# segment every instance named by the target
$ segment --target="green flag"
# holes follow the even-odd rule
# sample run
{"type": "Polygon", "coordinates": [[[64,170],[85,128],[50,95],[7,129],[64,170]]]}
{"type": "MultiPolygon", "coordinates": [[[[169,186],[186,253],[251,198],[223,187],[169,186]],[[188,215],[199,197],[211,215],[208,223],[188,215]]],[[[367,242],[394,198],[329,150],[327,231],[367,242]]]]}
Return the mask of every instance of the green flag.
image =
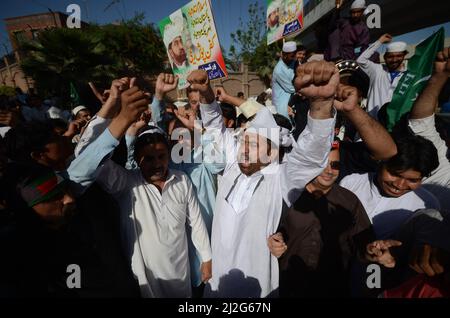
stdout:
{"type": "Polygon", "coordinates": [[[78,93],[73,83],[71,81],[70,86],[70,97],[74,106],[77,106],[81,104],[80,98],[78,93]]]}
{"type": "Polygon", "coordinates": [[[440,28],[437,32],[419,44],[416,48],[414,56],[409,60],[406,73],[402,77],[397,86],[390,103],[387,108],[387,116],[388,118],[387,127],[390,132],[400,118],[406,113],[410,111],[416,99],[422,91],[427,83],[432,73],[435,59],[438,52],[442,50],[444,45],[444,39],[445,35],[444,28],[440,28]]]}

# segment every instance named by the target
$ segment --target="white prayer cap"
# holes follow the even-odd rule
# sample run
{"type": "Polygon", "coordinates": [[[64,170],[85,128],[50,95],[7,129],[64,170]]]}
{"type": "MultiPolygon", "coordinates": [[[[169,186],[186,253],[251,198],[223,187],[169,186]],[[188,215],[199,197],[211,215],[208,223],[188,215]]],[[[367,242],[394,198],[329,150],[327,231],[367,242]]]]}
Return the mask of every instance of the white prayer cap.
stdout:
{"type": "Polygon", "coordinates": [[[248,99],[248,100],[239,106],[238,109],[247,119],[253,116],[259,112],[264,106],[252,99],[248,99]]]}
{"type": "Polygon", "coordinates": [[[88,108],[82,105],[78,105],[80,106],[75,107],[72,111],[73,116],[76,116],[80,111],[84,110],[88,110],[88,108]]]}
{"type": "Polygon", "coordinates": [[[351,8],[351,10],[353,10],[366,9],[366,5],[365,0],[356,0],[352,3],[351,8]]]}
{"type": "Polygon", "coordinates": [[[251,121],[247,124],[246,133],[252,133],[257,134],[270,140],[278,147],[280,146],[281,140],[280,132],[281,130],[277,124],[272,114],[268,108],[262,107],[251,121]]]}
{"type": "Polygon", "coordinates": [[[297,48],[297,46],[296,42],[292,41],[288,41],[283,44],[283,49],[281,50],[285,53],[289,53],[296,52],[297,48]]]}
{"type": "Polygon", "coordinates": [[[273,0],[275,1],[272,1],[268,7],[267,12],[267,16],[268,18],[270,14],[278,9],[279,9],[280,5],[279,1],[277,0],[273,0]]]}
{"type": "Polygon", "coordinates": [[[386,52],[388,53],[395,52],[403,52],[407,51],[407,44],[404,42],[393,42],[389,44],[388,43],[386,52]]]}
{"type": "Polygon", "coordinates": [[[164,31],[164,36],[163,40],[166,47],[168,48],[169,46],[175,38],[180,37],[181,37],[182,33],[182,27],[178,24],[173,23],[169,23],[165,26],[164,31]]]}

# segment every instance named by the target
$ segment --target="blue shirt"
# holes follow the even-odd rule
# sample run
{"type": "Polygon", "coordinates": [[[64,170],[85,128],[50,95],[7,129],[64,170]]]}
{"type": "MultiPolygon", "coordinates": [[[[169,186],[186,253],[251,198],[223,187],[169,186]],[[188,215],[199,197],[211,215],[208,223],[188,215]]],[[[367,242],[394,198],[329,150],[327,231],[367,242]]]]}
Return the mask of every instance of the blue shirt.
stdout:
{"type": "MultiPolygon", "coordinates": [[[[213,146],[212,141],[203,135],[201,139],[201,147],[191,151],[189,160],[178,163],[170,162],[169,167],[186,173],[190,179],[194,187],[200,207],[201,214],[207,229],[210,238],[211,234],[213,215],[213,211],[217,189],[217,180],[216,175],[222,171],[225,167],[225,159],[220,163],[209,162],[207,158],[201,157],[209,153],[205,148],[213,146]]],[[[197,252],[188,234],[189,256],[191,271],[191,282],[193,286],[199,286],[201,283],[201,274],[200,269],[201,263],[201,259],[197,252]]],[[[164,104],[155,98],[152,104],[152,116],[155,123],[162,129],[163,118],[165,112],[164,104]]],[[[127,169],[137,168],[137,164],[134,159],[134,144],[136,137],[126,135],[126,141],[128,152],[128,159],[126,165],[127,169]]]]}

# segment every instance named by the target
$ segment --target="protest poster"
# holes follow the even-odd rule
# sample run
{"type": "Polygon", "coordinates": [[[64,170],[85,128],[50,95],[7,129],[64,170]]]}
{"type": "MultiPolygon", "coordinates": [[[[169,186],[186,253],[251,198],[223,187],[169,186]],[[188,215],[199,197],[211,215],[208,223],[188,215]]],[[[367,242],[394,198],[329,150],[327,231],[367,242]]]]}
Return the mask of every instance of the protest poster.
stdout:
{"type": "Polygon", "coordinates": [[[298,33],[303,27],[303,0],[267,0],[267,39],[267,43],[268,45],[288,36],[298,33]]]}
{"type": "Polygon", "coordinates": [[[209,0],[194,0],[187,4],[159,22],[159,27],[174,74],[180,78],[178,88],[181,89],[188,87],[187,77],[192,70],[201,69],[207,71],[210,80],[228,76],[225,64],[216,30],[210,2],[209,0]]]}

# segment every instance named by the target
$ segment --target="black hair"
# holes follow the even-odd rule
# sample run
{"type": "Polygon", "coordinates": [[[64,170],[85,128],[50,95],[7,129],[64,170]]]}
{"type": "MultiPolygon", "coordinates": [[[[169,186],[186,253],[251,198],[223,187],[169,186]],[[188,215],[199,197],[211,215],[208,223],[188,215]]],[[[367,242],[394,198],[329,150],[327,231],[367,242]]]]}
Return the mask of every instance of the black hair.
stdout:
{"type": "Polygon", "coordinates": [[[220,103],[220,107],[222,112],[223,117],[224,117],[230,120],[234,120],[236,123],[237,116],[236,107],[233,106],[233,105],[226,103],[220,103]]]}
{"type": "Polygon", "coordinates": [[[4,138],[4,142],[6,150],[6,154],[8,158],[14,161],[25,163],[29,163],[32,162],[31,153],[34,152],[43,151],[46,145],[56,141],[58,137],[54,131],[52,125],[47,122],[28,122],[30,123],[20,124],[14,128],[8,131],[4,138]]]}
{"type": "Polygon", "coordinates": [[[297,52],[300,51],[307,51],[307,48],[303,45],[299,45],[297,48],[297,52]]]}
{"type": "Polygon", "coordinates": [[[170,149],[169,143],[167,139],[163,134],[159,133],[147,133],[137,138],[134,149],[135,149],[134,153],[135,159],[141,149],[148,145],[155,144],[164,144],[167,148],[168,152],[170,149]]]}
{"type": "Polygon", "coordinates": [[[432,142],[420,136],[416,136],[408,134],[395,138],[395,142],[397,146],[397,154],[391,158],[384,162],[384,167],[391,173],[400,173],[410,169],[421,173],[421,177],[428,177],[439,165],[439,160],[437,150],[432,142]]]}

